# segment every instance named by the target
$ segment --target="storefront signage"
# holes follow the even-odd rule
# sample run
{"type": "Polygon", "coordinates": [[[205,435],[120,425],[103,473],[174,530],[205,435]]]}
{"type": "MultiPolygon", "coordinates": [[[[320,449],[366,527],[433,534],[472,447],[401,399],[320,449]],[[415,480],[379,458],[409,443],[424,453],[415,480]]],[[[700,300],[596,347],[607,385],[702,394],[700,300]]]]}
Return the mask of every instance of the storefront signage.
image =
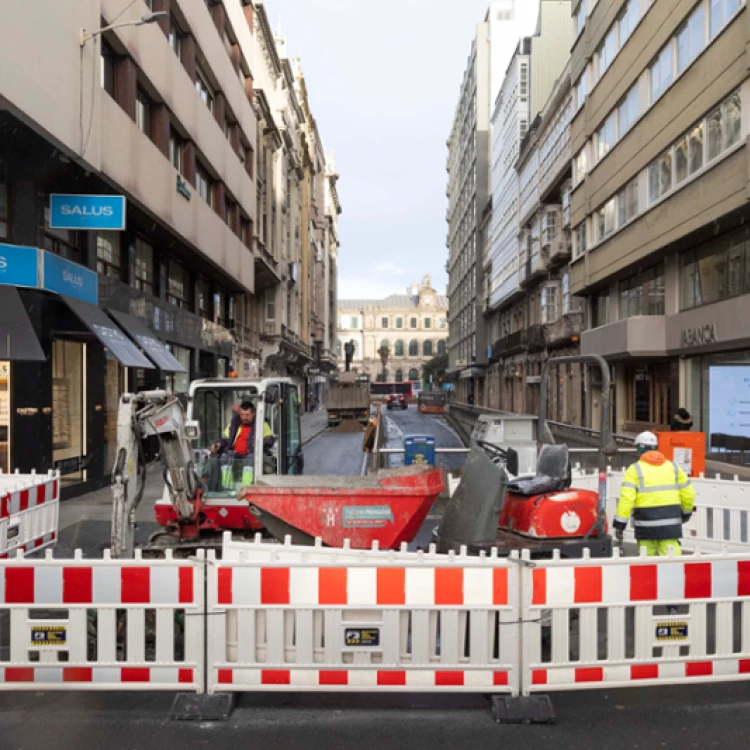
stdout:
{"type": "Polygon", "coordinates": [[[77,264],[50,253],[44,251],[42,267],[42,288],[96,305],[98,301],[98,277],[97,273],[77,264]]]}
{"type": "Polygon", "coordinates": [[[187,181],[183,179],[181,175],[177,174],[176,177],[176,188],[178,193],[183,196],[186,200],[190,201],[192,196],[190,190],[189,190],[187,181]]]}
{"type": "Polygon", "coordinates": [[[52,194],[50,198],[50,228],[77,230],[110,230],[121,231],[125,229],[126,209],[125,196],[89,195],[72,195],[52,194]]]}
{"type": "Polygon", "coordinates": [[[20,416],[33,416],[38,415],[39,409],[35,407],[18,407],[16,413],[20,416]]]}
{"type": "Polygon", "coordinates": [[[0,284],[17,286],[38,287],[38,263],[39,249],[29,247],[0,244],[0,284]]]}
{"type": "Polygon", "coordinates": [[[691,347],[712,344],[717,342],[717,333],[715,324],[708,324],[683,330],[681,339],[683,347],[691,347]]]}

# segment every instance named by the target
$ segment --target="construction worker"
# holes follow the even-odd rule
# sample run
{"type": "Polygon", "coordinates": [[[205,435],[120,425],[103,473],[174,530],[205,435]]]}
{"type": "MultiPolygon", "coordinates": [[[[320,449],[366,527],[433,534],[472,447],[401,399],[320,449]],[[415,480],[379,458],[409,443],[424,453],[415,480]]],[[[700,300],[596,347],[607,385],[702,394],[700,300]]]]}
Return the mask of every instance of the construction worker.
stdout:
{"type": "Polygon", "coordinates": [[[636,437],[635,445],[640,459],[626,470],[621,487],[620,497],[613,524],[618,542],[623,542],[624,531],[632,512],[636,539],[640,549],[646,548],[648,556],[665,556],[671,546],[675,555],[681,555],[682,524],[690,521],[695,499],[695,491],[683,469],[667,459],[657,450],[658,442],[656,435],[651,432],[643,432],[636,437]]]}

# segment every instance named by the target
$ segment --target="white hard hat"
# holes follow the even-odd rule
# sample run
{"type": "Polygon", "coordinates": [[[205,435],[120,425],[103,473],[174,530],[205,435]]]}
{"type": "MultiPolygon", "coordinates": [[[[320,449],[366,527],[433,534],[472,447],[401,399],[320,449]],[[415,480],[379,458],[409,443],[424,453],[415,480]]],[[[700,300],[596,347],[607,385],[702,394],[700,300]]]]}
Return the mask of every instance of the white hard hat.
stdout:
{"type": "Polygon", "coordinates": [[[638,435],[635,440],[635,445],[638,446],[650,449],[656,449],[658,446],[658,438],[653,432],[645,431],[638,435]]]}

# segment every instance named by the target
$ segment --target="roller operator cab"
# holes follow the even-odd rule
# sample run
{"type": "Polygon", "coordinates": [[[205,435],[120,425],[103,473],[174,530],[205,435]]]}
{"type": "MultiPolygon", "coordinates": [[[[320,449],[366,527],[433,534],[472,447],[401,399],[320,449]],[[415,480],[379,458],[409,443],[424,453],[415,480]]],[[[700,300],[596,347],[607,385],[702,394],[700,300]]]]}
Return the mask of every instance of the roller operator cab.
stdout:
{"type": "MultiPolygon", "coordinates": [[[[304,467],[300,418],[301,402],[298,386],[288,378],[249,381],[234,379],[210,379],[194,381],[189,389],[186,424],[197,426],[198,438],[192,440],[192,457],[196,472],[202,483],[200,528],[202,537],[225,531],[252,533],[261,529],[261,525],[249,511],[247,502],[237,499],[240,488],[255,484],[261,477],[303,474],[304,467]],[[238,408],[248,402],[252,403],[256,410],[252,444],[247,455],[239,456],[229,444],[233,419],[239,419],[238,408]],[[224,440],[224,449],[219,453],[213,451],[212,446],[224,440]]],[[[156,520],[165,530],[160,535],[173,535],[178,519],[170,494],[169,487],[165,487],[162,497],[156,503],[156,520]]]]}

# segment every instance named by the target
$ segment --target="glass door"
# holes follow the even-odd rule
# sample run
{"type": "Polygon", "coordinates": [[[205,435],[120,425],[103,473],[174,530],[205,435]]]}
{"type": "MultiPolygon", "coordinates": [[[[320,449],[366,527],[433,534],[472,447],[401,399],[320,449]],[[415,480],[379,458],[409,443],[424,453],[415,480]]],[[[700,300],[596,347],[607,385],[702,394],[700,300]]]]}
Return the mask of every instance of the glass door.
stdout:
{"type": "Polygon", "coordinates": [[[53,340],[52,359],[53,379],[52,383],[53,433],[53,460],[55,468],[59,469],[63,484],[74,484],[85,480],[84,460],[85,449],[85,344],[69,341],[53,340]]]}

